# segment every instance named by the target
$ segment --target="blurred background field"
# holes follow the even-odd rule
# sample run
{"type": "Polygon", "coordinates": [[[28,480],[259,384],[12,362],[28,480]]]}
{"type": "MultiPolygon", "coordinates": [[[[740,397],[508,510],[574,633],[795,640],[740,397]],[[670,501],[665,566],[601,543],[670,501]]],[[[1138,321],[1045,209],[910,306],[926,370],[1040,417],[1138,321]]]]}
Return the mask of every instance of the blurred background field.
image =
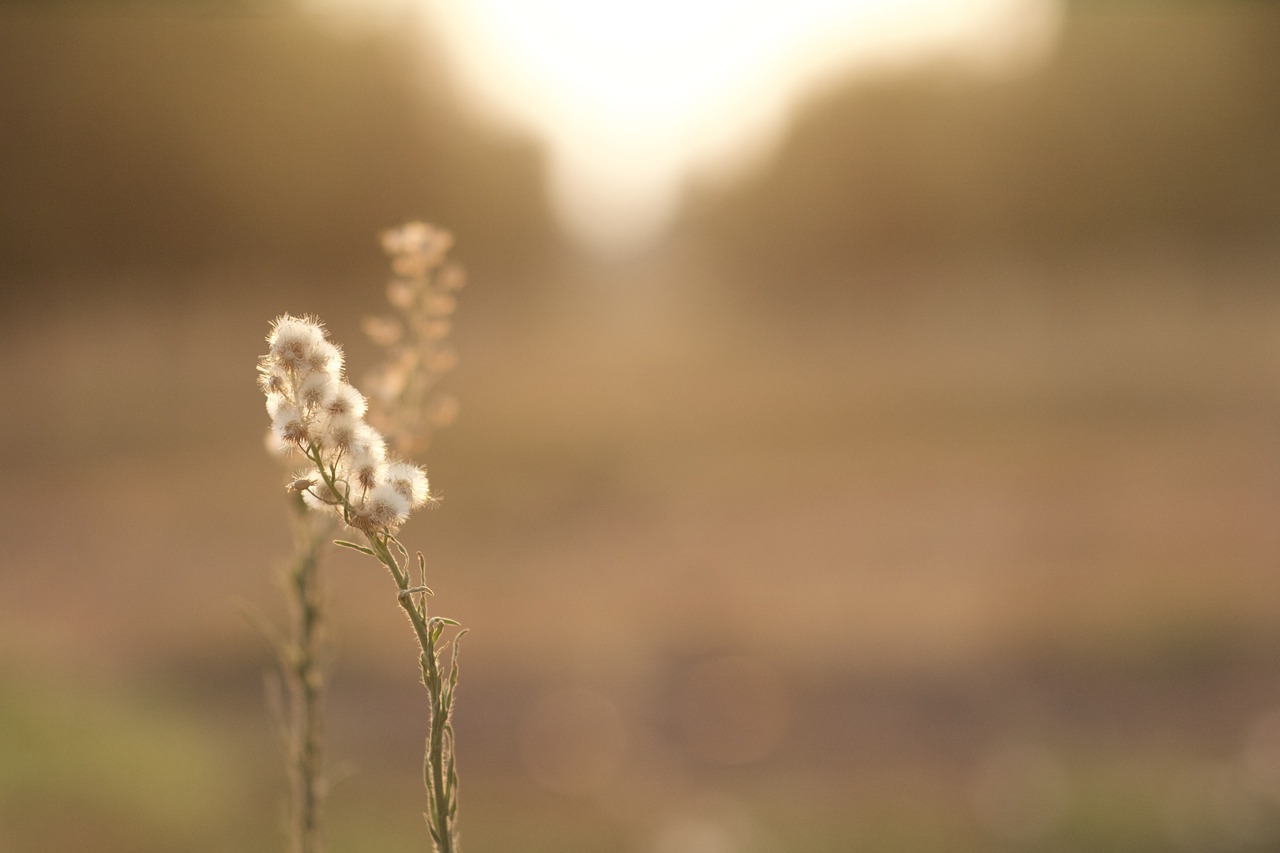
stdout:
{"type": "MultiPolygon", "coordinates": [[[[447,383],[463,410],[423,458],[442,504],[409,523],[402,539],[427,553],[438,610],[468,625],[457,719],[467,852],[1042,851],[1266,851],[1280,843],[1280,13],[1264,2],[1070,3],[1049,9],[1037,49],[1001,64],[936,52],[827,75],[797,94],[780,136],[730,174],[689,171],[663,224],[631,240],[595,242],[564,213],[554,142],[475,103],[435,5],[355,11],[245,2],[3,5],[0,15],[0,400],[0,851],[276,851],[285,779],[262,691],[272,654],[240,611],[281,612],[272,573],[290,551],[281,469],[262,449],[266,420],[252,371],[271,317],[317,313],[346,348],[355,377],[377,357],[359,322],[385,307],[379,231],[417,217],[451,228],[468,275],[453,336],[463,359],[447,383]]],[[[361,559],[335,553],[327,563],[336,657],[329,727],[337,782],[328,810],[333,851],[421,851],[422,690],[389,580],[361,559]]]]}

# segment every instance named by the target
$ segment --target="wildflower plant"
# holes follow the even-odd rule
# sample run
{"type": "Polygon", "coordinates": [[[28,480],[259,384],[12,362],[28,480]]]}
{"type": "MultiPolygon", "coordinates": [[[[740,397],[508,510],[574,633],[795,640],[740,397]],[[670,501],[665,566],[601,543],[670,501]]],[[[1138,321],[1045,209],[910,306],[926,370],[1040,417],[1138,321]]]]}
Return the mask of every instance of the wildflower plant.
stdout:
{"type": "Polygon", "coordinates": [[[462,267],[445,257],[453,242],[452,233],[417,221],[383,233],[383,248],[391,258],[393,276],[387,287],[387,300],[395,310],[395,315],[365,318],[363,329],[374,343],[386,349],[386,359],[367,375],[364,385],[369,394],[368,421],[378,427],[401,455],[408,458],[424,450],[433,431],[451,423],[459,408],[454,396],[438,393],[437,384],[457,363],[457,353],[448,338],[451,330],[450,318],[456,306],[456,293],[466,282],[462,267]]]}
{"type": "Polygon", "coordinates": [[[420,551],[414,560],[396,535],[412,511],[433,501],[424,469],[391,456],[384,435],[367,422],[368,400],[345,379],[343,354],[316,318],[284,315],[274,321],[267,339],[268,351],[258,362],[259,385],[265,394],[273,441],[279,449],[304,461],[287,486],[313,512],[357,531],[363,543],[336,539],[334,543],[372,557],[388,569],[397,587],[397,602],[407,616],[418,640],[421,675],[429,695],[430,723],[423,768],[428,797],[427,823],[437,852],[446,853],[457,851],[457,777],[451,716],[458,675],[457,636],[447,666],[442,656],[444,631],[458,622],[428,613],[427,597],[433,595],[425,581],[425,560],[420,551]]]}
{"type": "Polygon", "coordinates": [[[289,840],[291,853],[322,853],[322,813],[328,787],[324,772],[324,697],[326,666],[325,598],[321,582],[320,561],[323,544],[330,539],[338,524],[329,514],[317,514],[308,509],[299,494],[291,494],[290,504],[295,552],[280,577],[290,611],[289,632],[281,633],[260,621],[265,633],[272,639],[280,660],[280,672],[285,691],[270,681],[272,703],[280,728],[281,741],[286,750],[291,790],[289,805],[289,840]]]}

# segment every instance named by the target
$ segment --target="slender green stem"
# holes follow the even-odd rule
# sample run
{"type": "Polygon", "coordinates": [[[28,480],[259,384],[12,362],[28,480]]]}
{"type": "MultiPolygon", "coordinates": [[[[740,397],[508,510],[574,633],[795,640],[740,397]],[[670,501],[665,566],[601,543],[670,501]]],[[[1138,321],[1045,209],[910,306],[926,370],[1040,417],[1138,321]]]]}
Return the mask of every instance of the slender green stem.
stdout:
{"type": "MultiPolygon", "coordinates": [[[[385,531],[361,529],[374,555],[390,572],[398,588],[397,600],[412,625],[420,647],[420,664],[424,683],[429,694],[431,721],[425,758],[424,779],[428,792],[428,825],[438,853],[457,853],[457,778],[453,752],[453,730],[449,719],[456,676],[456,650],[447,684],[441,676],[437,650],[443,627],[451,620],[429,619],[425,602],[425,593],[411,591],[411,575],[408,553],[394,536],[385,531]],[[404,558],[403,565],[391,550],[393,546],[404,558]]],[[[306,446],[303,451],[315,465],[330,493],[338,497],[339,503],[334,506],[341,511],[344,521],[350,523],[354,515],[345,485],[337,480],[335,471],[325,466],[318,447],[306,446]]]]}
{"type": "Polygon", "coordinates": [[[319,558],[321,545],[326,539],[326,524],[306,511],[299,500],[295,520],[295,555],[284,578],[292,614],[292,635],[283,650],[283,666],[289,691],[288,747],[292,791],[291,804],[291,849],[297,853],[319,853],[323,849],[320,828],[324,792],[322,739],[324,673],[321,658],[323,615],[323,601],[319,578],[319,558]]]}
{"type": "Polygon", "coordinates": [[[390,543],[400,544],[387,534],[365,535],[377,558],[390,570],[398,588],[397,601],[408,616],[420,645],[420,663],[431,706],[431,724],[427,751],[430,828],[438,850],[442,853],[456,853],[455,815],[451,805],[451,786],[446,788],[445,755],[444,744],[449,708],[445,700],[445,688],[439,672],[437,646],[442,626],[433,626],[427,617],[425,603],[420,606],[408,592],[410,588],[410,574],[407,563],[403,567],[392,554],[390,543]]]}

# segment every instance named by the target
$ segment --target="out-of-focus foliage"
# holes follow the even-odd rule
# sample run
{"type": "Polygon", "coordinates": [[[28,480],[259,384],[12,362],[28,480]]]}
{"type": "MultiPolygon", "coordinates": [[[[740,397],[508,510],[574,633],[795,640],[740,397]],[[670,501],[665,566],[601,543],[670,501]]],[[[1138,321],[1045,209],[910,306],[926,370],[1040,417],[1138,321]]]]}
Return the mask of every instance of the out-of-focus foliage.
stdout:
{"type": "Polygon", "coordinates": [[[21,7],[0,8],[0,163],[0,262],[7,276],[50,272],[123,273],[161,269],[266,265],[302,274],[319,269],[369,267],[369,242],[389,224],[422,215],[447,222],[487,249],[480,268],[527,264],[554,242],[540,187],[540,156],[531,144],[477,123],[456,96],[418,18],[390,19],[375,27],[351,31],[279,6],[207,15],[156,4],[73,8],[42,14],[21,7]]]}
{"type": "Polygon", "coordinates": [[[811,274],[856,276],[870,268],[952,259],[1058,259],[1121,253],[1249,251],[1275,243],[1280,227],[1280,10],[1263,3],[1089,4],[1070,15],[1046,63],[1005,78],[947,64],[835,86],[806,104],[778,157],[743,184],[699,194],[687,236],[713,245],[717,263],[731,265],[754,286],[795,292],[788,279],[811,274]]]}

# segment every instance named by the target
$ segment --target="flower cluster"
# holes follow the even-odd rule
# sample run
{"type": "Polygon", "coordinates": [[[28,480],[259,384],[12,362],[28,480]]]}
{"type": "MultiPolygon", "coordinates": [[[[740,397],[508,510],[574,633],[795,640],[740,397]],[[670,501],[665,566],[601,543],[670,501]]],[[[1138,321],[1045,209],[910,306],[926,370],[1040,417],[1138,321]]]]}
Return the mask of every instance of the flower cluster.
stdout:
{"type": "Polygon", "coordinates": [[[451,330],[450,318],[457,305],[456,292],[466,283],[461,266],[445,258],[455,239],[450,232],[421,222],[411,222],[382,234],[383,247],[391,259],[393,277],[387,287],[387,298],[397,315],[366,318],[363,328],[375,344],[388,350],[385,362],[367,376],[364,384],[370,395],[369,420],[383,431],[394,448],[406,455],[415,455],[426,447],[433,432],[452,423],[459,407],[455,397],[437,392],[436,385],[457,363],[457,352],[447,339],[451,330]]]}
{"type": "Polygon", "coordinates": [[[367,532],[396,530],[408,517],[411,510],[430,501],[426,472],[414,465],[389,458],[385,438],[364,420],[368,403],[362,394],[344,380],[342,351],[328,339],[323,327],[315,318],[298,318],[285,314],[274,321],[267,339],[270,351],[259,360],[259,384],[265,394],[273,440],[281,450],[301,452],[311,463],[311,468],[296,474],[289,488],[301,494],[311,509],[336,509],[347,524],[367,532]]]}

